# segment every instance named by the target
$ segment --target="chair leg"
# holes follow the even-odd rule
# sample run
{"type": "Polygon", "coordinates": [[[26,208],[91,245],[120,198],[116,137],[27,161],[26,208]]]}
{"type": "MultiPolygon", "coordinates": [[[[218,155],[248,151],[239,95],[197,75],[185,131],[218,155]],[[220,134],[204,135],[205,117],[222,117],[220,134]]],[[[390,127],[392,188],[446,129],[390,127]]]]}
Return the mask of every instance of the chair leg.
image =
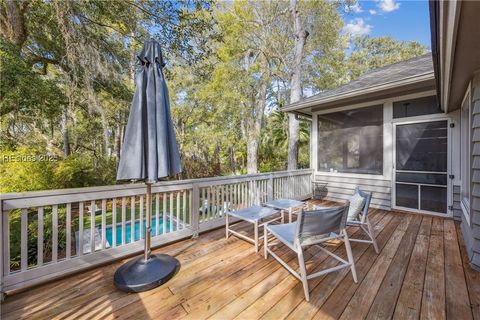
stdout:
{"type": "Polygon", "coordinates": [[[265,224],[264,227],[264,256],[266,260],[268,257],[268,232],[265,224]]]}
{"type": "Polygon", "coordinates": [[[346,230],[343,230],[344,235],[344,239],[347,255],[351,270],[353,278],[355,283],[357,283],[357,277],[354,259],[350,243],[346,230]]]}
{"type": "Polygon", "coordinates": [[[289,211],[289,223],[292,223],[292,214],[293,208],[289,208],[288,213],[289,211]]]}
{"type": "Polygon", "coordinates": [[[298,258],[300,269],[300,275],[302,280],[301,280],[303,285],[305,297],[306,301],[309,301],[309,290],[307,277],[305,263],[303,253],[303,249],[300,247],[298,250],[298,258]]]}
{"type": "Polygon", "coordinates": [[[258,239],[258,223],[256,220],[254,223],[254,236],[255,248],[255,252],[258,253],[258,246],[259,248],[258,239]]]}
{"type": "Polygon", "coordinates": [[[375,236],[373,228],[367,216],[366,221],[366,222],[368,230],[369,236],[371,239],[373,243],[374,248],[376,253],[378,254],[380,253],[377,242],[375,236]]]}

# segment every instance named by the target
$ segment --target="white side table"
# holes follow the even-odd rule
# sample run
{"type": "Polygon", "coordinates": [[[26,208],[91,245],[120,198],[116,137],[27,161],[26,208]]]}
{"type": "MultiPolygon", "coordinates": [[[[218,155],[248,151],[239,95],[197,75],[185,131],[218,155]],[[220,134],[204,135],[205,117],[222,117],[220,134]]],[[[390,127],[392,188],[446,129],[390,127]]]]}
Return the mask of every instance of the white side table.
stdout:
{"type": "Polygon", "coordinates": [[[276,199],[278,200],[274,200],[266,202],[263,205],[267,207],[276,209],[284,211],[288,211],[289,215],[289,221],[291,224],[292,220],[293,208],[303,207],[304,203],[304,202],[299,201],[290,199],[276,199]]]}
{"type": "Polygon", "coordinates": [[[245,208],[234,211],[227,212],[226,217],[226,238],[228,239],[230,233],[239,237],[255,245],[255,252],[258,253],[259,241],[263,236],[263,235],[259,238],[259,228],[264,226],[265,224],[280,220],[281,220],[283,224],[284,218],[283,210],[280,217],[271,217],[276,214],[280,212],[272,208],[265,207],[259,206],[253,206],[251,207],[245,208]],[[239,219],[254,224],[254,238],[251,238],[238,232],[230,228],[229,221],[229,216],[234,217],[239,219]],[[264,219],[268,219],[266,218],[272,218],[264,222],[263,218],[264,219]]]}

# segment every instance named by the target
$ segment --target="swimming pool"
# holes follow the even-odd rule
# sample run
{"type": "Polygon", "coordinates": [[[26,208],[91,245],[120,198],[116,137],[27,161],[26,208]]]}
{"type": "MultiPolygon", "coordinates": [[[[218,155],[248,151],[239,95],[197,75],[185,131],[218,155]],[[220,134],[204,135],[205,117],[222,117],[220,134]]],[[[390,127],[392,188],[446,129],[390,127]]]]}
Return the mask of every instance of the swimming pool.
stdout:
{"type": "MultiPolygon", "coordinates": [[[[122,245],[122,224],[118,223],[115,228],[116,236],[116,245],[122,245]]],[[[130,221],[126,221],[125,228],[125,243],[131,243],[131,225],[130,221]]],[[[106,239],[111,246],[113,243],[113,231],[112,225],[106,226],[106,239]]],[[[134,224],[134,240],[136,241],[140,239],[140,220],[136,220],[134,224]]],[[[156,217],[152,217],[151,221],[152,235],[156,235],[157,225],[156,217]]],[[[158,226],[159,228],[159,234],[163,234],[163,218],[160,217],[158,226]]],[[[145,223],[146,219],[143,219],[142,238],[144,238],[146,230],[145,223]]],[[[171,226],[168,218],[166,221],[166,232],[169,232],[171,226]]]]}

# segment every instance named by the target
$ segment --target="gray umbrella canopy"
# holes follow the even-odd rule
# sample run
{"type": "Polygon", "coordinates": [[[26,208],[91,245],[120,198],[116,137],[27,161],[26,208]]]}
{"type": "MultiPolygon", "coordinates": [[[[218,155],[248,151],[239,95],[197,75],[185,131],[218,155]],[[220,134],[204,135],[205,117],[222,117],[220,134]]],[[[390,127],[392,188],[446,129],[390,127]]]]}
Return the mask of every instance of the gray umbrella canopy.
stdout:
{"type": "Polygon", "coordinates": [[[117,180],[142,180],[149,183],[157,182],[159,178],[171,176],[181,172],[180,156],[171,118],[168,89],[161,69],[165,66],[160,44],[153,39],[145,42],[143,49],[137,58],[136,67],[136,89],[130,112],[125,134],[124,141],[117,173],[117,180]]]}

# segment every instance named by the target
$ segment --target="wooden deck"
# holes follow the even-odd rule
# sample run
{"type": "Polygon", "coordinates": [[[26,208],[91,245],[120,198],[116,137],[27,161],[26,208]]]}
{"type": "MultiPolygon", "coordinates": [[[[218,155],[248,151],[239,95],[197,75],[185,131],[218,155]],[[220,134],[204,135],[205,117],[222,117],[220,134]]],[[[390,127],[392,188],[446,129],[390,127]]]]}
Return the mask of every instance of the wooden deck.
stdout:
{"type": "MultiPolygon", "coordinates": [[[[311,301],[305,302],[301,284],[272,258],[265,260],[263,256],[255,253],[252,245],[234,237],[225,240],[224,228],[202,234],[198,239],[181,241],[158,250],[176,256],[183,266],[178,274],[164,286],[139,294],[126,294],[115,290],[112,279],[114,271],[122,262],[115,263],[66,278],[8,297],[1,307],[1,319],[58,319],[62,318],[81,319],[111,318],[162,319],[231,319],[284,319],[391,319],[480,319],[480,274],[470,269],[459,231],[459,225],[451,220],[403,213],[372,210],[371,215],[381,252],[378,256],[370,245],[352,243],[359,281],[356,285],[347,269],[310,281],[311,301]]],[[[314,246],[308,250],[309,257],[307,267],[310,271],[335,265],[335,261],[314,246]]],[[[278,245],[280,255],[296,267],[296,256],[284,247],[278,245]]],[[[345,256],[344,246],[336,248],[336,253],[345,256]]],[[[350,233],[358,233],[357,229],[350,229],[350,233]]]]}

